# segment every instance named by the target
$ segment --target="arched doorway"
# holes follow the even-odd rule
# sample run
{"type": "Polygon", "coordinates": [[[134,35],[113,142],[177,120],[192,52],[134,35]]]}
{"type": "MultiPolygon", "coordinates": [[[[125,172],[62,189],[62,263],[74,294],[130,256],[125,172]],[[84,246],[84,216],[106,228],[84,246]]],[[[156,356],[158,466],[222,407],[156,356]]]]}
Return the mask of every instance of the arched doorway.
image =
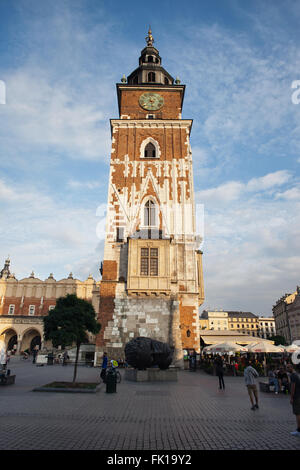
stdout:
{"type": "Polygon", "coordinates": [[[7,346],[7,350],[13,350],[15,345],[17,344],[17,335],[15,335],[11,337],[8,342],[7,346]]]}
{"type": "Polygon", "coordinates": [[[8,327],[7,329],[3,331],[0,335],[1,340],[4,342],[5,348],[7,350],[12,350],[16,351],[17,349],[18,340],[17,337],[17,332],[12,328],[8,327]]]}
{"type": "Polygon", "coordinates": [[[24,334],[22,338],[21,347],[21,351],[28,351],[32,352],[33,348],[38,344],[40,348],[41,342],[41,337],[40,332],[33,328],[28,330],[24,333],[24,334]]]}
{"type": "Polygon", "coordinates": [[[30,351],[33,351],[36,345],[40,346],[39,347],[40,350],[41,348],[41,339],[40,335],[35,336],[31,341],[30,346],[30,351]]]}

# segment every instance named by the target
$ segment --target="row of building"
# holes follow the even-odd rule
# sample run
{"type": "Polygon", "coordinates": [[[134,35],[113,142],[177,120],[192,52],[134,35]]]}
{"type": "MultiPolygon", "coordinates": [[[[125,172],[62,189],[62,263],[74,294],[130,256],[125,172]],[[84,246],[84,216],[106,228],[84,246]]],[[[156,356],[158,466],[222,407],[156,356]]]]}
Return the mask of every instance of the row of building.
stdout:
{"type": "MultiPolygon", "coordinates": [[[[98,319],[99,317],[100,291],[101,281],[97,281],[90,275],[84,282],[74,278],[71,272],[67,278],[57,281],[52,274],[44,281],[35,277],[33,272],[28,278],[18,280],[10,271],[10,262],[8,258],[0,272],[0,337],[9,349],[16,348],[18,352],[31,348],[37,343],[42,347],[48,345],[43,342],[43,316],[47,315],[50,310],[55,307],[56,299],[69,293],[75,293],[79,297],[91,302],[95,309],[98,319]]],[[[212,311],[203,311],[199,318],[199,327],[200,335],[206,330],[218,330],[242,333],[250,336],[268,339],[276,335],[284,337],[287,344],[300,339],[300,290],[298,286],[294,293],[285,295],[277,301],[273,308],[274,317],[262,317],[249,312],[216,310],[212,311]]],[[[90,343],[95,342],[95,338],[90,334],[90,343]]]]}
{"type": "Polygon", "coordinates": [[[276,335],[284,338],[286,344],[290,344],[297,340],[300,340],[300,288],[298,285],[294,293],[287,293],[278,300],[272,308],[273,316],[269,317],[258,316],[250,312],[228,311],[219,310],[209,311],[204,310],[199,318],[201,330],[222,330],[235,331],[252,336],[267,339],[276,335]]]}
{"type": "Polygon", "coordinates": [[[201,330],[226,330],[234,332],[237,332],[248,335],[267,339],[276,335],[276,330],[275,319],[272,317],[261,317],[249,312],[216,310],[212,311],[208,311],[204,310],[201,315],[199,321],[201,330]]]}

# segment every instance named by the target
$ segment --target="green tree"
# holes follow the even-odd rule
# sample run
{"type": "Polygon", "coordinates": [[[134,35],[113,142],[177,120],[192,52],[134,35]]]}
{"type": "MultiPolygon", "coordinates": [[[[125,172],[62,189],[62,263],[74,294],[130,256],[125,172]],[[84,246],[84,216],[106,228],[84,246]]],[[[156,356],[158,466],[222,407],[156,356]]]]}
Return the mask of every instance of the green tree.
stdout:
{"type": "Polygon", "coordinates": [[[96,334],[100,331],[101,325],[95,320],[96,314],[94,308],[91,303],[83,299],[78,298],[75,294],[69,294],[64,297],[58,298],[54,309],[50,311],[48,316],[44,317],[44,334],[45,340],[51,340],[54,347],[62,346],[64,348],[76,343],[76,356],[74,368],[73,383],[76,381],[77,369],[80,345],[88,341],[87,332],[96,334]]]}
{"type": "Polygon", "coordinates": [[[286,345],[286,342],[284,337],[279,335],[275,335],[273,336],[272,336],[268,338],[269,340],[274,341],[275,345],[280,345],[280,344],[284,346],[286,345]]]}

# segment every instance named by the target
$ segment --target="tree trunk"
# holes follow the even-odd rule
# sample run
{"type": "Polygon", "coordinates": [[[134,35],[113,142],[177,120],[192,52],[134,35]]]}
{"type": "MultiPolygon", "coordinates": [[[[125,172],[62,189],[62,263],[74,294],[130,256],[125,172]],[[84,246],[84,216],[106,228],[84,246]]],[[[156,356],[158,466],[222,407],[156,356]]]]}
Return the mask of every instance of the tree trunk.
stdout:
{"type": "Polygon", "coordinates": [[[79,355],[80,343],[77,343],[76,355],[74,368],[73,383],[75,383],[77,373],[77,369],[78,359],[79,355]]]}

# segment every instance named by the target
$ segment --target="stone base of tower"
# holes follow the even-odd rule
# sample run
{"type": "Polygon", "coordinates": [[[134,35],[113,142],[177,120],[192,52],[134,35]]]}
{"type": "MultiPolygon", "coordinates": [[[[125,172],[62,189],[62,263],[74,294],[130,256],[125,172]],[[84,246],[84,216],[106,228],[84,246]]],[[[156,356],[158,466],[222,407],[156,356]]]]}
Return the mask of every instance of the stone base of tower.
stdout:
{"type": "Polygon", "coordinates": [[[124,351],[126,343],[136,337],[143,336],[167,343],[174,349],[173,360],[174,365],[181,368],[183,367],[183,357],[182,334],[180,327],[180,303],[169,298],[143,297],[132,297],[124,294],[120,297],[116,297],[109,302],[107,298],[100,306],[100,316],[99,320],[102,325],[102,329],[96,340],[96,354],[95,365],[99,365],[104,351],[107,352],[109,358],[124,358],[124,351]]]}

